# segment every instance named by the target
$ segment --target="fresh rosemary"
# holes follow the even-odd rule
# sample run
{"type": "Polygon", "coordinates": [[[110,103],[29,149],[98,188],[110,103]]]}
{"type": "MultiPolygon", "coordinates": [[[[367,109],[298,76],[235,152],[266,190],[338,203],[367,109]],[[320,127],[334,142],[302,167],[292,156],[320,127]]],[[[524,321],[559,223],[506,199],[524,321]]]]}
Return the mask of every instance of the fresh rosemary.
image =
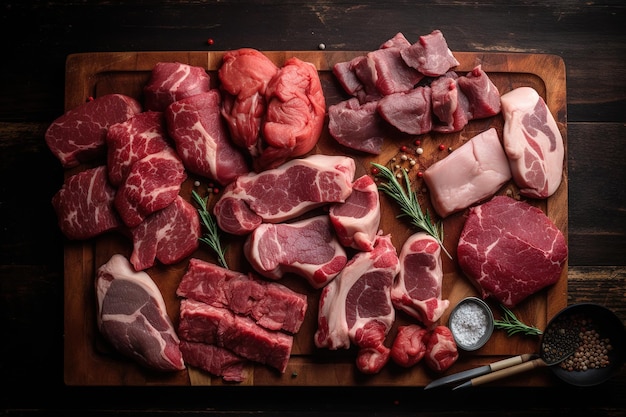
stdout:
{"type": "Polygon", "coordinates": [[[494,320],[494,327],[497,329],[501,329],[506,331],[509,337],[520,332],[525,335],[534,336],[541,335],[542,331],[536,327],[528,325],[519,320],[511,310],[501,304],[500,307],[504,313],[501,320],[494,320]]]}
{"type": "Polygon", "coordinates": [[[202,242],[208,245],[217,255],[219,264],[224,268],[228,268],[228,266],[225,257],[226,248],[221,246],[221,241],[217,224],[211,213],[207,209],[207,205],[208,197],[204,198],[200,197],[195,190],[192,190],[192,196],[193,198],[199,206],[198,211],[200,218],[206,231],[199,239],[202,242]]]}
{"type": "Polygon", "coordinates": [[[416,196],[415,192],[411,189],[409,177],[405,170],[400,170],[403,172],[406,189],[400,183],[392,171],[388,168],[382,165],[375,163],[371,164],[379,170],[376,175],[386,180],[378,185],[379,189],[398,203],[402,212],[398,217],[405,216],[409,218],[412,225],[424,231],[434,238],[439,244],[448,257],[453,258],[443,245],[444,235],[443,226],[442,222],[433,222],[428,211],[423,211],[416,196]]]}

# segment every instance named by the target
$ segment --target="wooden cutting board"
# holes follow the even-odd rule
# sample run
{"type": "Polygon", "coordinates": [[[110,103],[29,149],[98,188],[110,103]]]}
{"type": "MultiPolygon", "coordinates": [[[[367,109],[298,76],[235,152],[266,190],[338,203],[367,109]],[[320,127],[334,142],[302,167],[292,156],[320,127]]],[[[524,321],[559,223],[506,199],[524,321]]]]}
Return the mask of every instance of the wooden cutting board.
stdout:
{"type": "MultiPolygon", "coordinates": [[[[222,385],[222,380],[194,369],[164,374],[144,370],[114,352],[98,333],[95,320],[96,308],[94,290],[95,270],[117,252],[130,257],[131,242],[123,236],[111,233],[89,241],[65,242],[65,314],[64,377],[67,385],[222,385]]],[[[312,336],[316,329],[319,291],[313,290],[300,277],[290,276],[280,281],[293,289],[307,294],[309,302],[307,315],[301,331],[296,335],[292,355],[286,372],[282,374],[261,365],[251,367],[249,378],[239,385],[273,386],[422,386],[439,376],[429,371],[422,362],[411,369],[401,369],[390,362],[378,375],[368,376],[359,373],[355,367],[356,350],[330,351],[315,348],[312,336]]],[[[155,63],[162,61],[176,61],[206,68],[215,86],[223,52],[122,52],[118,53],[89,53],[69,55],[66,65],[65,108],[72,109],[88,99],[110,93],[121,93],[141,99],[143,88],[155,63]]],[[[456,52],[455,56],[460,63],[456,70],[462,75],[480,64],[503,94],[517,87],[528,86],[535,88],[544,99],[558,123],[567,148],[565,67],[562,59],[554,55],[456,52]]],[[[370,172],[371,161],[389,165],[393,159],[401,157],[400,147],[405,145],[411,158],[418,138],[424,151],[418,159],[418,167],[409,171],[424,209],[432,210],[422,182],[416,175],[418,169],[423,170],[480,132],[494,126],[501,136],[503,121],[501,114],[488,119],[471,121],[462,132],[450,134],[429,134],[418,137],[403,135],[387,138],[381,156],[368,156],[353,153],[339,146],[325,129],[313,153],[346,154],[355,158],[357,167],[356,177],[370,172]],[[446,150],[438,150],[441,143],[446,150]]],[[[293,56],[312,63],[318,68],[327,104],[331,105],[347,98],[331,72],[333,65],[366,53],[361,51],[338,52],[326,51],[272,51],[265,54],[278,65],[293,56]]],[[[459,361],[445,373],[451,373],[497,360],[507,356],[538,351],[538,337],[508,336],[497,329],[488,344],[475,353],[461,352],[459,361]]],[[[550,318],[567,304],[567,264],[557,284],[534,295],[515,308],[514,312],[525,322],[543,329],[550,318]]],[[[174,265],[158,265],[147,270],[162,292],[171,318],[177,324],[179,303],[175,290],[188,265],[186,260],[174,265]]],[[[456,263],[444,256],[444,274],[443,296],[451,301],[448,313],[461,298],[479,294],[460,271],[456,263]]],[[[568,212],[567,173],[565,164],[563,182],[555,194],[545,201],[528,201],[544,211],[567,237],[568,212]]],[[[415,232],[403,219],[397,219],[398,208],[383,195],[381,229],[390,234],[398,250],[409,235],[415,232]]],[[[446,248],[454,258],[465,212],[447,217],[444,222],[446,248]]],[[[230,238],[229,267],[246,272],[249,268],[241,252],[242,238],[230,238]]],[[[532,372],[513,380],[501,384],[544,385],[551,382],[547,372],[532,372]]],[[[180,193],[189,200],[194,181],[200,181],[199,192],[204,195],[209,181],[190,175],[180,193]]],[[[193,257],[214,261],[213,254],[202,244],[193,257]]],[[[517,195],[517,189],[511,181],[497,193],[517,195]]],[[[398,312],[396,324],[411,323],[411,319],[398,312]]],[[[499,305],[491,303],[495,316],[500,317],[499,305]]],[[[88,166],[82,166],[68,171],[68,176],[88,166]]],[[[446,312],[439,322],[446,325],[448,316],[446,312]]],[[[390,342],[396,330],[395,326],[388,338],[390,342]]],[[[97,161],[90,166],[105,162],[97,161]]]]}

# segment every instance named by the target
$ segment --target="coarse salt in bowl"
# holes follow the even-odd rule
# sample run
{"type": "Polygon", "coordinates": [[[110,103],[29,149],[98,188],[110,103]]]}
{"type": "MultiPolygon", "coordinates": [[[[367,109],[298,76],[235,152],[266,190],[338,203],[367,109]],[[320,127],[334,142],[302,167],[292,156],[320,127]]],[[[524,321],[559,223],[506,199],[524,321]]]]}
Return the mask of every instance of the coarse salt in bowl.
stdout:
{"type": "Polygon", "coordinates": [[[482,347],[488,340],[491,336],[494,328],[494,320],[492,312],[489,306],[482,300],[476,297],[467,297],[459,302],[452,311],[449,317],[448,325],[458,347],[466,351],[473,351],[482,347]]]}

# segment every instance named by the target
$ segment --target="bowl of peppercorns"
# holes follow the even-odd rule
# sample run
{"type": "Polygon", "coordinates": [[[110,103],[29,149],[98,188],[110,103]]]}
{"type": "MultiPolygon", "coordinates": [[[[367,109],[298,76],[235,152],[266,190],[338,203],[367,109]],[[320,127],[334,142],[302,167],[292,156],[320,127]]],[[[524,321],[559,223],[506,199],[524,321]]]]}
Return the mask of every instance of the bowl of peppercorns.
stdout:
{"type": "Polygon", "coordinates": [[[548,324],[544,332],[540,348],[542,357],[547,362],[559,362],[550,368],[559,379],[576,386],[593,386],[604,382],[621,370],[626,352],[626,331],[622,322],[612,311],[600,305],[592,303],[581,303],[566,307],[554,316],[548,324]],[[564,360],[560,360],[564,355],[568,355],[564,360]]]}

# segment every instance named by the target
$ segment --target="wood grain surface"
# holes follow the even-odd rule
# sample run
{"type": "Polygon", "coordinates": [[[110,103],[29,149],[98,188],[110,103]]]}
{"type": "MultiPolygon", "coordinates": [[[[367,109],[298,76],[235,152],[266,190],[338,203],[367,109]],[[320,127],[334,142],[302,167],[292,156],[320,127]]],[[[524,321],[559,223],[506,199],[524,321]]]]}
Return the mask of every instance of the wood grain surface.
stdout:
{"type": "MultiPolygon", "coordinates": [[[[108,234],[90,241],[68,243],[65,250],[65,383],[72,385],[93,385],[198,384],[219,385],[222,379],[194,371],[162,374],[146,371],[113,352],[99,334],[95,325],[94,277],[96,269],[117,252],[129,257],[132,246],[125,236],[108,234]]],[[[301,277],[290,275],[280,281],[291,288],[307,295],[309,305],[303,326],[296,336],[289,365],[283,375],[260,365],[251,365],[250,378],[238,385],[274,386],[424,386],[437,375],[428,370],[422,363],[408,370],[390,364],[375,376],[364,376],[355,368],[355,350],[332,352],[314,347],[313,336],[317,328],[317,310],[320,291],[312,289],[301,277]]],[[[211,77],[213,88],[218,85],[217,72],[224,52],[128,52],[124,53],[87,53],[68,57],[66,72],[66,109],[73,109],[87,99],[117,92],[142,100],[142,90],[156,62],[181,62],[205,68],[211,77]]],[[[556,120],[567,145],[565,65],[562,59],[554,55],[456,52],[455,56],[460,64],[454,69],[460,74],[465,74],[480,64],[502,94],[521,86],[533,87],[543,97],[556,120]]],[[[424,152],[420,157],[413,153],[419,164],[408,173],[423,208],[434,214],[425,186],[416,173],[448,155],[449,150],[439,151],[438,146],[455,149],[476,135],[493,126],[502,138],[503,117],[498,116],[472,121],[460,132],[449,134],[432,133],[416,136],[400,134],[386,138],[381,155],[370,156],[353,152],[339,145],[328,133],[327,120],[319,141],[311,154],[346,154],[355,159],[357,168],[355,178],[370,173],[371,161],[390,166],[393,158],[400,160],[402,146],[415,150],[414,141],[419,138],[424,152]]],[[[293,56],[317,66],[327,106],[348,98],[331,72],[334,63],[347,61],[366,52],[276,51],[264,51],[278,67],[293,56]]],[[[445,245],[453,259],[443,256],[444,270],[443,298],[448,299],[452,308],[463,297],[480,295],[459,269],[455,261],[456,245],[467,212],[459,212],[444,219],[445,245]]],[[[447,371],[451,373],[471,366],[489,363],[508,355],[537,352],[538,338],[510,337],[497,330],[486,346],[473,353],[461,352],[460,361],[447,371]]],[[[513,310],[527,322],[543,328],[553,315],[567,305],[567,263],[558,283],[530,297],[513,310]]],[[[158,265],[147,270],[163,294],[170,318],[177,324],[180,299],[174,294],[187,265],[186,260],[171,266],[158,265]]],[[[567,164],[565,160],[563,180],[557,192],[547,200],[526,200],[543,210],[567,238],[568,203],[567,194],[567,164]]],[[[381,200],[381,230],[391,236],[398,253],[404,241],[416,230],[397,217],[399,212],[395,203],[383,196],[381,200]]],[[[245,272],[252,271],[242,254],[243,238],[228,236],[228,263],[233,269],[245,272]]],[[[200,181],[199,193],[204,193],[208,179],[190,175],[180,193],[189,202],[194,181],[200,181]]],[[[503,382],[518,385],[545,385],[551,381],[539,374],[528,378],[503,382]]],[[[386,341],[389,346],[399,325],[416,322],[399,312],[395,324],[386,341]]],[[[509,181],[497,193],[520,197],[514,182],[509,181]]],[[[215,262],[209,250],[202,246],[191,256],[215,262]]],[[[500,313],[497,303],[491,304],[497,318],[500,313]]],[[[446,325],[450,309],[439,320],[446,325]]],[[[84,168],[83,166],[65,172],[71,175],[84,168]]],[[[89,166],[101,164],[105,161],[94,161],[89,166]]],[[[211,204],[217,200],[218,195],[211,198],[211,204]]]]}

